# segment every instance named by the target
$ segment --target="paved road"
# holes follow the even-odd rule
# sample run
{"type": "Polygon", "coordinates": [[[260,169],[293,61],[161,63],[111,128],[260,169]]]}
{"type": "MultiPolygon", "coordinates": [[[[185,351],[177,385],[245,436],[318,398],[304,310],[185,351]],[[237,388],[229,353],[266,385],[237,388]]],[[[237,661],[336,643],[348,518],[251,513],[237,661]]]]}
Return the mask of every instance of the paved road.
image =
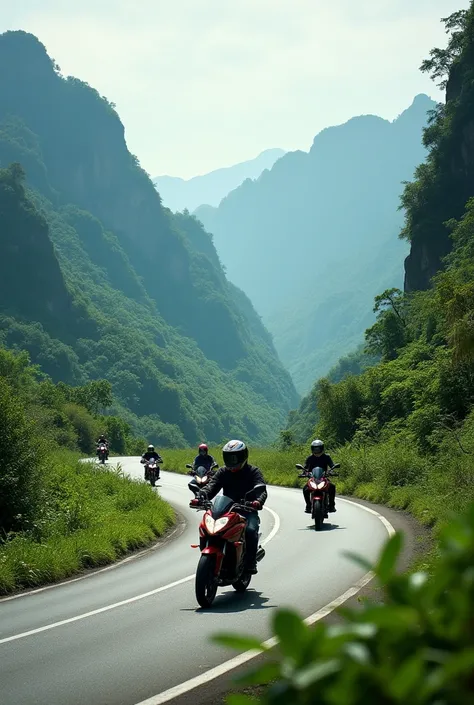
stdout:
{"type": "MultiPolygon", "coordinates": [[[[48,589],[0,601],[0,704],[8,705],[134,705],[211,669],[235,655],[209,643],[208,637],[219,630],[245,632],[264,638],[270,637],[269,620],[273,608],[288,605],[297,606],[306,617],[343,593],[363,576],[363,570],[343,556],[345,550],[354,550],[370,560],[375,559],[387,535],[387,529],[377,516],[352,503],[339,501],[337,513],[321,533],[314,533],[310,519],[303,511],[303,500],[300,490],[269,488],[268,510],[261,512],[263,540],[270,538],[266,546],[267,553],[247,593],[239,596],[232,588],[220,589],[211,611],[200,611],[195,600],[193,575],[200,554],[189,545],[196,542],[199,515],[188,507],[190,496],[186,477],[163,472],[158,491],[187,519],[174,538],[157,549],[113,568],[48,589]]],[[[124,469],[132,475],[141,476],[143,470],[136,459],[122,458],[124,469]]]]}

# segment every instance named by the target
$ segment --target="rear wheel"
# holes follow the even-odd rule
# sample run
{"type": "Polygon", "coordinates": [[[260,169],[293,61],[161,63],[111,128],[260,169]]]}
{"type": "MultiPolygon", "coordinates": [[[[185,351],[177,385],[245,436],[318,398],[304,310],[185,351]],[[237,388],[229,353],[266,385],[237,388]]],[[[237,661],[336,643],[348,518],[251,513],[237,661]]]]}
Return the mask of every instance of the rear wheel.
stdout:
{"type": "Polygon", "coordinates": [[[201,555],[198,565],[195,578],[195,592],[197,601],[202,608],[209,608],[212,604],[215,598],[217,591],[217,583],[215,579],[215,556],[207,555],[201,555]]]}
{"type": "Polygon", "coordinates": [[[315,527],[315,531],[321,531],[323,522],[323,511],[322,502],[319,500],[315,500],[313,504],[313,515],[315,527]]]}
{"type": "Polygon", "coordinates": [[[251,575],[245,572],[240,576],[241,577],[232,584],[233,587],[237,592],[242,593],[246,591],[251,581],[251,575]]]}

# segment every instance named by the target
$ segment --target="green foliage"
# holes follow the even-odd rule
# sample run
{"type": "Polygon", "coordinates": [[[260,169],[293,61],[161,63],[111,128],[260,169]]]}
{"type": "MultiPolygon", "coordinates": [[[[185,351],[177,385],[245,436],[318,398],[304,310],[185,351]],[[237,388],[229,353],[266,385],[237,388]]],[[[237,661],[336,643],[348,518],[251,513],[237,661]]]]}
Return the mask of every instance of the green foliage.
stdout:
{"type": "Polygon", "coordinates": [[[423,572],[398,574],[396,565],[402,542],[401,534],[395,534],[387,543],[373,569],[384,592],[383,604],[365,600],[359,607],[342,609],[342,622],[334,626],[322,622],[310,627],[294,610],[278,610],[273,618],[273,632],[278,644],[278,652],[270,651],[262,644],[248,638],[217,636],[216,642],[238,649],[255,649],[267,653],[264,663],[238,680],[240,685],[270,684],[261,697],[254,699],[243,696],[233,696],[229,703],[258,703],[262,705],[307,705],[314,702],[331,705],[354,705],[370,703],[428,705],[466,705],[472,701],[474,664],[474,646],[472,624],[472,606],[474,602],[473,564],[474,560],[474,503],[460,516],[454,516],[440,535],[439,556],[431,576],[423,572]]]}
{"type": "Polygon", "coordinates": [[[0,479],[0,531],[8,532],[29,523],[37,508],[39,499],[37,489],[43,448],[35,436],[33,424],[27,417],[14,391],[2,375],[0,379],[0,456],[1,460],[0,479]]]}

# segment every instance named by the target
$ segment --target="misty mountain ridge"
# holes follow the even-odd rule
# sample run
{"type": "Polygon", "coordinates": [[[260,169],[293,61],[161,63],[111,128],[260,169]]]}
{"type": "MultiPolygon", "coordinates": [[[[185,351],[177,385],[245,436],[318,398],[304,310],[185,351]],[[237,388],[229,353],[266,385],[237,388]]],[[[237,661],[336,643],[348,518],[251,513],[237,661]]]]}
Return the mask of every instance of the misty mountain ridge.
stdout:
{"type": "Polygon", "coordinates": [[[299,392],[307,391],[315,379],[329,370],[340,356],[362,339],[365,325],[372,323],[372,297],[388,286],[401,286],[403,279],[403,257],[408,253],[407,245],[397,239],[404,220],[399,208],[404,181],[411,179],[418,164],[425,159],[426,151],[422,143],[422,131],[435,104],[428,96],[421,94],[393,122],[374,115],[357,116],[340,125],[326,128],[316,135],[310,150],[287,153],[256,181],[247,180],[224,198],[217,208],[203,206],[194,213],[214,236],[214,243],[229,278],[248,295],[273,335],[277,351],[292,373],[299,392]],[[337,313],[335,294],[340,294],[340,305],[346,312],[342,316],[337,313]],[[353,326],[358,319],[361,327],[358,333],[353,326]],[[384,243],[390,243],[384,257],[384,243]],[[373,273],[367,281],[367,268],[373,273]],[[347,335],[346,323],[352,331],[347,335]]]}
{"type": "Polygon", "coordinates": [[[205,174],[186,179],[164,175],[155,177],[153,181],[165,204],[173,211],[181,211],[185,209],[193,211],[202,204],[207,204],[213,206],[218,206],[221,200],[231,191],[236,188],[247,179],[258,179],[264,170],[271,168],[277,160],[285,154],[284,150],[276,148],[266,150],[260,153],[256,158],[227,167],[220,168],[205,174]]]}

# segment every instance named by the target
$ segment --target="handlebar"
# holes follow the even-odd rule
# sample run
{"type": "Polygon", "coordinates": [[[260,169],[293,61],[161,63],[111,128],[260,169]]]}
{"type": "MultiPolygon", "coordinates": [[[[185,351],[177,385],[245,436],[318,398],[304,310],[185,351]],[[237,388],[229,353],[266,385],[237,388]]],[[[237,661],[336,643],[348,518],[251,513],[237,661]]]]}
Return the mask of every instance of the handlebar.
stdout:
{"type": "MultiPolygon", "coordinates": [[[[236,502],[232,505],[228,511],[237,511],[241,510],[245,511],[249,509],[256,511],[254,507],[252,507],[252,502],[243,500],[240,502],[236,502]]],[[[212,501],[208,500],[190,507],[190,508],[198,510],[204,509],[207,510],[212,508],[212,501]]]]}

